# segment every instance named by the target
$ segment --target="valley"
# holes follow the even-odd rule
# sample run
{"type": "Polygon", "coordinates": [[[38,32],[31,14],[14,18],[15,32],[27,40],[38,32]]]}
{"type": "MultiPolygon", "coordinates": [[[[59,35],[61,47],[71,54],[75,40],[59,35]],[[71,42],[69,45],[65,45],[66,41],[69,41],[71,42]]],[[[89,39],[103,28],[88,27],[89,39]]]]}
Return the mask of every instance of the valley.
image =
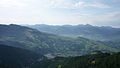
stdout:
{"type": "MultiPolygon", "coordinates": [[[[114,68],[119,68],[120,66],[119,61],[116,60],[120,60],[119,51],[120,51],[119,42],[120,41],[104,41],[92,39],[80,36],[72,37],[61,35],[54,33],[53,34],[49,32],[42,31],[29,27],[13,24],[9,24],[11,25],[0,25],[0,49],[0,67],[3,68],[27,68],[25,67],[32,68],[92,68],[102,68],[100,67],[106,68],[110,68],[112,63],[114,68]],[[115,59],[112,59],[113,58],[115,59]]],[[[118,32],[120,31],[118,30],[117,30],[118,32]]],[[[107,37],[106,39],[108,39],[107,37]]],[[[118,39],[117,37],[116,39],[118,39]]]]}

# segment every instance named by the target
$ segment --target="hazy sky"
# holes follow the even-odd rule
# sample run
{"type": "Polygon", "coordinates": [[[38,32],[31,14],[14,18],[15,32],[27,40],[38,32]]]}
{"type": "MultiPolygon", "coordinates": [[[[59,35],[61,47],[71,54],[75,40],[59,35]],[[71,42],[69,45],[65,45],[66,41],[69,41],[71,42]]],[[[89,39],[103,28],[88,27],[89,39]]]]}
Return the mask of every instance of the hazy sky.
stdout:
{"type": "Polygon", "coordinates": [[[19,24],[46,24],[59,25],[70,24],[74,25],[79,24],[86,24],[103,25],[110,25],[118,27],[120,26],[120,0],[0,0],[0,23],[3,24],[8,24],[12,23],[19,24]]]}

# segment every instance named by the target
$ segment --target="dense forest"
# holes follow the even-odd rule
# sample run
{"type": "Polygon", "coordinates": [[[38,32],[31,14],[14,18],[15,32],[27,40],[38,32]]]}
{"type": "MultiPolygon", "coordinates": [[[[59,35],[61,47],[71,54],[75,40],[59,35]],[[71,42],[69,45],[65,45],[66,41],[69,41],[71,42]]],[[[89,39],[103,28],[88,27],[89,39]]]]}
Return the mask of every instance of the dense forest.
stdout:
{"type": "Polygon", "coordinates": [[[14,47],[8,46],[9,45],[0,44],[0,68],[22,68],[30,66],[31,64],[39,59],[41,59],[45,58],[43,55],[39,54],[36,53],[28,50],[14,47]]]}
{"type": "Polygon", "coordinates": [[[94,51],[86,55],[73,57],[72,56],[68,57],[58,57],[52,58],[50,59],[44,56],[34,52],[27,50],[19,48],[13,47],[6,45],[0,44],[0,68],[119,68],[120,66],[120,53],[103,53],[100,51],[94,51]]]}
{"type": "Polygon", "coordinates": [[[90,55],[81,56],[75,57],[65,57],[67,58],[61,57],[57,57],[53,59],[48,60],[44,60],[41,62],[37,62],[31,66],[33,67],[31,68],[120,68],[120,60],[119,62],[120,58],[120,53],[115,53],[117,54],[111,53],[112,54],[108,53],[102,53],[97,51],[95,54],[95,52],[90,54],[90,55]]]}

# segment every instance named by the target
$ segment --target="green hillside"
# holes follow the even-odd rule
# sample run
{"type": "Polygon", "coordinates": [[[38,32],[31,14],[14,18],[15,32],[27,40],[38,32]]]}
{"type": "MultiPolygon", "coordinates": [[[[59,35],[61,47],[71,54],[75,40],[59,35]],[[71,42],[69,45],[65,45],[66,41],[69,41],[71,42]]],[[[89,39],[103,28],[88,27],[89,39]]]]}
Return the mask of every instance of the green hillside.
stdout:
{"type": "Polygon", "coordinates": [[[80,37],[76,38],[72,38],[60,36],[55,35],[51,34],[44,33],[37,30],[22,26],[16,25],[10,24],[12,25],[0,25],[0,43],[9,44],[10,46],[14,46],[11,44],[18,44],[20,45],[16,45],[13,47],[18,47],[28,49],[39,53],[43,53],[44,55],[47,54],[51,54],[57,56],[55,55],[64,56],[76,56],[86,54],[91,51],[97,50],[104,51],[110,51],[115,52],[119,51],[119,49],[105,45],[105,44],[91,40],[80,37]]]}
{"type": "Polygon", "coordinates": [[[36,53],[31,51],[19,48],[8,46],[9,45],[0,44],[0,68],[24,68],[28,67],[33,63],[39,59],[41,59],[45,58],[43,55],[39,54],[36,53]]]}

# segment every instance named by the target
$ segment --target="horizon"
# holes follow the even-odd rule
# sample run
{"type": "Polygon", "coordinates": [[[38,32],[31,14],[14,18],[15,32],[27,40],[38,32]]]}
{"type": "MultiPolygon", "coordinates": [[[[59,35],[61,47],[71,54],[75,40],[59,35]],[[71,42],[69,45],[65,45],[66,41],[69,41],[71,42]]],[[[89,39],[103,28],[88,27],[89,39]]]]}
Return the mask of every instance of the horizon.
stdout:
{"type": "Polygon", "coordinates": [[[80,26],[78,25],[82,26],[80,25],[87,26],[88,25],[98,27],[107,27],[116,28],[120,28],[120,27],[115,27],[117,26],[113,27],[115,26],[107,26],[101,25],[103,26],[98,25],[86,24],[74,24],[76,25],[68,24],[59,25],[53,24],[17,24],[13,23],[7,24],[2,23],[2,24],[0,22],[0,25],[15,25],[26,26],[32,26],[41,25],[54,26],[80,26]]]}
{"type": "Polygon", "coordinates": [[[39,24],[57,25],[72,25],[85,24],[89,24],[97,26],[105,26],[120,27],[120,7],[120,1],[118,0],[84,0],[1,0],[0,5],[0,24],[32,24],[30,25],[39,24]]]}

